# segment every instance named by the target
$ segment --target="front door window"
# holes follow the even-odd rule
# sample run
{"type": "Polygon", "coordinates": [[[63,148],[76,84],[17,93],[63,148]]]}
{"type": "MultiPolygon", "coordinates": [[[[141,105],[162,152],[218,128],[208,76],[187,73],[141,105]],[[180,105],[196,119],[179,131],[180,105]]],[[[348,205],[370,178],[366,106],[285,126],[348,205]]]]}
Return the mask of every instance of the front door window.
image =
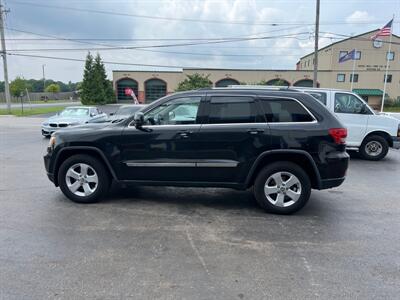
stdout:
{"type": "Polygon", "coordinates": [[[198,110],[200,103],[201,97],[185,97],[172,100],[162,104],[145,114],[145,125],[173,125],[192,124],[196,124],[198,110]]]}
{"type": "Polygon", "coordinates": [[[343,93],[336,93],[335,96],[335,105],[334,109],[335,113],[359,114],[365,114],[365,106],[363,102],[358,98],[355,96],[351,94],[343,93]]]}

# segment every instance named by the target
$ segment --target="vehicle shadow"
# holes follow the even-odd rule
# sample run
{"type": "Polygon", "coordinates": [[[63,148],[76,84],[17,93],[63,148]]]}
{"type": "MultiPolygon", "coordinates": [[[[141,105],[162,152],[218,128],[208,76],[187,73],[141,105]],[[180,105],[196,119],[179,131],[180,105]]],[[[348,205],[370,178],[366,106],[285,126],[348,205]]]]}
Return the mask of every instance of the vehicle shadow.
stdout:
{"type": "MultiPolygon", "coordinates": [[[[145,187],[132,186],[122,187],[114,183],[108,195],[102,202],[102,204],[119,205],[129,205],[146,203],[146,206],[157,206],[159,209],[174,206],[181,214],[188,215],[199,212],[199,208],[211,208],[209,209],[228,211],[233,214],[241,214],[261,216],[269,215],[258,204],[255,199],[251,190],[241,191],[223,188],[197,188],[175,187],[153,187],[149,186],[145,187]]],[[[318,196],[311,195],[309,203],[302,209],[293,215],[304,216],[321,216],[321,211],[325,210],[324,206],[326,202],[322,203],[319,201],[318,196]]]]}

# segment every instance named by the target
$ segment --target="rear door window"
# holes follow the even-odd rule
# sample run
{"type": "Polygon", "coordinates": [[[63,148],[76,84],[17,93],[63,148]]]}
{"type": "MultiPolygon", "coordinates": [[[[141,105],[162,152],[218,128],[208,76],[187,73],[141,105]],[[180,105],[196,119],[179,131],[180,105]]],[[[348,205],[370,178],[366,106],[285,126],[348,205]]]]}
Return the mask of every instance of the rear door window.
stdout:
{"type": "Polygon", "coordinates": [[[265,98],[260,101],[262,106],[265,118],[269,123],[280,123],[303,122],[311,122],[315,120],[313,116],[299,103],[293,99],[279,98],[265,98]]]}
{"type": "Polygon", "coordinates": [[[211,98],[210,105],[209,120],[208,124],[240,123],[252,123],[256,122],[257,116],[256,104],[252,97],[232,96],[216,96],[211,98]]]}

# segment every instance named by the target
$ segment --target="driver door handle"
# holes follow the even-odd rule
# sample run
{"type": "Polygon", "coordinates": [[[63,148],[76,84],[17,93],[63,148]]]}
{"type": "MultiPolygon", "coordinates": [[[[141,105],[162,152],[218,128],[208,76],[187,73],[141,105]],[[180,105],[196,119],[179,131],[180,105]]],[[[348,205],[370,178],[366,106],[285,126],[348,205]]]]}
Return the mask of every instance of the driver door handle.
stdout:
{"type": "Polygon", "coordinates": [[[254,128],[250,128],[252,129],[247,130],[248,133],[252,135],[256,135],[264,132],[264,129],[254,128]]]}
{"type": "Polygon", "coordinates": [[[194,132],[189,130],[188,130],[185,130],[181,131],[178,133],[181,138],[187,138],[194,132]]]}

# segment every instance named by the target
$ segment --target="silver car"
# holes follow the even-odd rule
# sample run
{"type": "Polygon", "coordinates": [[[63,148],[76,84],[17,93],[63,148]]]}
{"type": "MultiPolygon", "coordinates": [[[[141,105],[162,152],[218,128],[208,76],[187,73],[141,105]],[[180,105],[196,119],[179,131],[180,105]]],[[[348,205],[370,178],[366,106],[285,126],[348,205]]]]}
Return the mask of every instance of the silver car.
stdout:
{"type": "Polygon", "coordinates": [[[87,123],[101,122],[107,120],[107,115],[101,111],[96,107],[82,106],[77,106],[75,107],[67,107],[56,115],[49,118],[49,119],[42,123],[41,129],[42,131],[42,135],[46,137],[50,136],[53,132],[66,127],[79,125],[87,123]]]}

